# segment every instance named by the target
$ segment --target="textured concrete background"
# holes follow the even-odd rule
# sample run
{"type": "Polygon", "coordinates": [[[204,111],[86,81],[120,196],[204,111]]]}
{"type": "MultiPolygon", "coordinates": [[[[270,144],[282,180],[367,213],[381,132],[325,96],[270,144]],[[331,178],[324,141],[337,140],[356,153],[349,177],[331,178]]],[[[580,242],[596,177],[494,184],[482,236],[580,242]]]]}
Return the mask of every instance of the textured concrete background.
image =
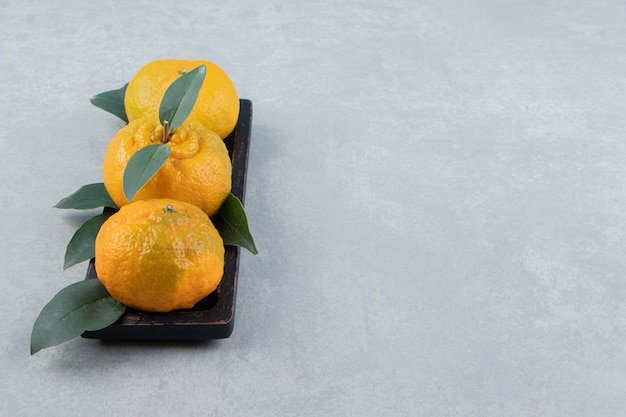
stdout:
{"type": "Polygon", "coordinates": [[[3,2],[0,12],[1,167],[0,174],[0,259],[2,263],[0,286],[0,415],[5,416],[435,416],[622,416],[626,414],[626,9],[624,1],[491,1],[487,0],[377,1],[179,1],[35,1],[3,2]],[[30,329],[41,308],[59,289],[84,277],[84,264],[62,272],[64,248],[77,226],[91,214],[53,210],[53,204],[85,183],[101,181],[101,162],[106,144],[122,123],[88,103],[91,95],[123,85],[146,62],[163,58],[205,58],[220,64],[234,80],[241,95],[255,104],[246,207],[260,255],[242,254],[235,331],[230,339],[206,343],[108,343],[79,339],[28,357],[30,329]]]}

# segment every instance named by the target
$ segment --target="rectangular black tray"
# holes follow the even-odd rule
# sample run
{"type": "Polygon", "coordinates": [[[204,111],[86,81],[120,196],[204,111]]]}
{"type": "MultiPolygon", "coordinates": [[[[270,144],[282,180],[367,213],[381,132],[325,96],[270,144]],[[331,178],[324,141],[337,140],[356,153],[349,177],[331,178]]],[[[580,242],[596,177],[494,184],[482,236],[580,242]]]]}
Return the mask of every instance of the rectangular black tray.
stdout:
{"type": "MultiPolygon", "coordinates": [[[[129,308],[121,318],[112,325],[97,331],[87,331],[82,334],[83,338],[121,340],[198,340],[227,338],[232,334],[234,323],[239,255],[239,247],[226,245],[224,275],[217,289],[191,309],[174,311],[167,313],[150,313],[129,308]]],[[[232,133],[224,140],[232,160],[232,193],[244,203],[246,177],[252,118],[252,101],[241,98],[238,123],[232,133]]],[[[94,259],[91,259],[85,279],[97,279],[94,259]]]]}

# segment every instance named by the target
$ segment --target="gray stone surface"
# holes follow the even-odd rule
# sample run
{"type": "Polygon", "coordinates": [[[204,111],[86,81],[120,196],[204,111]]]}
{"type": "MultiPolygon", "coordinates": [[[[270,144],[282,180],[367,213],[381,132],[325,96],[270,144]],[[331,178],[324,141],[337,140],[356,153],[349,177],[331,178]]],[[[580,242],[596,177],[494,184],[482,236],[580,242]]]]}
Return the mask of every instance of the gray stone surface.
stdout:
{"type": "Polygon", "coordinates": [[[622,1],[373,1],[93,2],[36,0],[4,3],[0,10],[1,169],[0,174],[0,259],[2,263],[0,319],[0,416],[460,416],[624,416],[626,409],[626,9],[622,1]],[[84,277],[85,265],[62,271],[64,248],[77,226],[92,214],[53,210],[53,204],[85,183],[101,181],[101,162],[106,144],[122,123],[88,103],[91,95],[123,85],[144,63],[161,58],[205,58],[220,64],[234,80],[241,96],[254,101],[254,117],[246,207],[260,254],[242,254],[235,331],[230,339],[206,343],[107,343],[78,339],[29,357],[30,327],[42,307],[59,289],[84,277]]]}

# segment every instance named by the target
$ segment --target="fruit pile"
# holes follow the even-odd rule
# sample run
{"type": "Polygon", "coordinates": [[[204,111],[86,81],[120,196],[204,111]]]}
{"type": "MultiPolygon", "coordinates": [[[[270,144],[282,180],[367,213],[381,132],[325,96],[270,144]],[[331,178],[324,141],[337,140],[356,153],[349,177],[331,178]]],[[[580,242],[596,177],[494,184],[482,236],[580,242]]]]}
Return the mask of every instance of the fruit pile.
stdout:
{"type": "Polygon", "coordinates": [[[112,324],[130,307],[143,311],[162,312],[191,308],[217,288],[224,272],[224,244],[236,245],[257,253],[241,202],[231,192],[231,160],[223,139],[233,132],[238,119],[240,102],[234,84],[222,69],[208,61],[163,60],[148,63],[124,87],[97,95],[91,99],[93,104],[123,119],[127,124],[117,132],[108,145],[103,160],[103,182],[86,185],[57,204],[56,208],[87,209],[104,207],[104,212],[91,218],[78,229],[68,245],[64,264],[66,268],[95,257],[95,266],[98,278],[75,283],[61,290],[43,309],[34,324],[31,339],[31,354],[74,338],[88,330],[99,330],[112,324]],[[214,224],[211,219],[215,216],[224,221],[214,224]]]}

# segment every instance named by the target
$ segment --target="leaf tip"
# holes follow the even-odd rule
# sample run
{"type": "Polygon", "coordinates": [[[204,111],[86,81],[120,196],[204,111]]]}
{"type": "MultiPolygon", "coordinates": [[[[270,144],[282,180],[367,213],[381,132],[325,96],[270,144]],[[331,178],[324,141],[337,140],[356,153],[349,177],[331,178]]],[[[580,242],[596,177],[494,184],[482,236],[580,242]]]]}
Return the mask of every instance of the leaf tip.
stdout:
{"type": "Polygon", "coordinates": [[[251,234],[249,234],[249,241],[248,241],[246,246],[245,247],[248,251],[254,255],[258,255],[258,253],[259,253],[253,238],[251,234]]]}
{"type": "Polygon", "coordinates": [[[141,149],[134,154],[129,161],[124,171],[123,178],[123,192],[127,201],[131,202],[136,195],[151,178],[156,174],[169,158],[170,154],[170,147],[162,144],[153,144],[141,149]]]}
{"type": "Polygon", "coordinates": [[[42,347],[36,347],[31,340],[30,351],[30,356],[34,356],[37,353],[42,350],[42,347]]]}

